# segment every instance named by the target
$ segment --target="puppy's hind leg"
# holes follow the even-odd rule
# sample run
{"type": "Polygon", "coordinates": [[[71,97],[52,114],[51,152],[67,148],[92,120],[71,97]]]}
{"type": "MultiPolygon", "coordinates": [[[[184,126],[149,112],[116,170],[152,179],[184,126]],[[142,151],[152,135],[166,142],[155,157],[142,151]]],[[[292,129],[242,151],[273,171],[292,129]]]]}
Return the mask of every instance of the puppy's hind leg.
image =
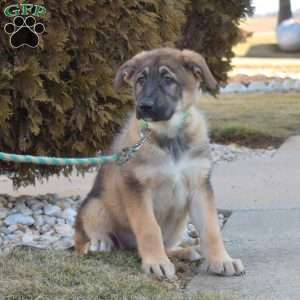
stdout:
{"type": "Polygon", "coordinates": [[[190,261],[197,261],[202,259],[202,253],[200,247],[200,245],[196,245],[194,246],[182,247],[178,247],[168,250],[167,251],[167,255],[170,257],[175,257],[181,260],[190,261]]]}
{"type": "Polygon", "coordinates": [[[87,254],[91,244],[94,246],[100,242],[100,251],[109,251],[113,248],[113,244],[109,236],[109,232],[110,234],[112,228],[109,213],[103,204],[102,199],[94,198],[87,198],[79,209],[75,225],[75,249],[78,254],[87,254]]]}

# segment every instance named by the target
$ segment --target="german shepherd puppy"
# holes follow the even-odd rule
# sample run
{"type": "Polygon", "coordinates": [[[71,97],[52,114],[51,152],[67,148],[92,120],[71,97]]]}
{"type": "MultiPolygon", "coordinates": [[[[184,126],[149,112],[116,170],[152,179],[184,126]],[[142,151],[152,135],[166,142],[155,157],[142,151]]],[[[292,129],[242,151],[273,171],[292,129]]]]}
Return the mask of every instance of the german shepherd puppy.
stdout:
{"type": "Polygon", "coordinates": [[[87,254],[91,242],[100,241],[100,250],[109,251],[115,248],[124,249],[137,248],[142,260],[142,268],[147,273],[152,273],[159,277],[165,277],[171,280],[175,278],[175,269],[169,257],[174,256],[192,260],[200,258],[198,247],[189,247],[181,249],[177,247],[189,218],[199,232],[201,239],[201,252],[207,260],[208,270],[213,273],[228,276],[244,274],[244,268],[241,261],[230,257],[224,246],[219,227],[215,201],[210,179],[212,164],[206,123],[202,115],[193,105],[200,95],[203,81],[211,91],[217,89],[217,84],[203,57],[197,53],[189,50],[179,50],[168,48],[163,48],[139,53],[120,67],[115,78],[115,86],[118,91],[126,82],[132,86],[136,103],[136,109],[121,132],[116,138],[111,149],[112,153],[117,153],[123,148],[135,144],[140,138],[140,119],[146,120],[149,124],[150,132],[148,139],[138,153],[126,163],[122,165],[111,163],[105,165],[100,169],[93,187],[78,212],[75,229],[75,247],[78,254],[87,254]],[[187,111],[186,118],[181,117],[187,111]]]}

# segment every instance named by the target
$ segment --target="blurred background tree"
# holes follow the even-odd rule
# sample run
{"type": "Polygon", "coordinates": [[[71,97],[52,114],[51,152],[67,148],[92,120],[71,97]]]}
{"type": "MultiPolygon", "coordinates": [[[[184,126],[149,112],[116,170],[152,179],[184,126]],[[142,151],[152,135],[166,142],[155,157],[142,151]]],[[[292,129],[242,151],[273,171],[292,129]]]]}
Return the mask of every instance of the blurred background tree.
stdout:
{"type": "Polygon", "coordinates": [[[291,4],[290,0],[279,0],[279,6],[278,19],[278,24],[277,22],[278,26],[282,21],[292,18],[292,15],[291,4]]]}
{"type": "MultiPolygon", "coordinates": [[[[214,74],[219,81],[226,81],[227,72],[230,68],[230,60],[233,55],[231,49],[236,41],[239,31],[238,26],[239,20],[252,12],[251,0],[230,0],[225,3],[221,0],[116,0],[112,1],[78,0],[59,1],[55,0],[43,0],[48,13],[38,21],[45,23],[46,31],[41,38],[39,48],[33,49],[25,46],[14,50],[9,44],[9,37],[4,34],[0,35],[0,150],[9,153],[71,157],[90,156],[101,150],[105,150],[122,123],[133,103],[128,91],[121,97],[115,93],[112,87],[113,78],[118,66],[123,62],[141,50],[165,46],[175,46],[193,49],[204,54],[214,74]]],[[[0,173],[9,176],[15,185],[26,185],[54,174],[70,175],[73,167],[48,167],[0,162],[0,173]]],[[[2,29],[10,19],[0,14],[0,25],[2,29]]],[[[12,1],[0,0],[1,11],[12,1]]]]}

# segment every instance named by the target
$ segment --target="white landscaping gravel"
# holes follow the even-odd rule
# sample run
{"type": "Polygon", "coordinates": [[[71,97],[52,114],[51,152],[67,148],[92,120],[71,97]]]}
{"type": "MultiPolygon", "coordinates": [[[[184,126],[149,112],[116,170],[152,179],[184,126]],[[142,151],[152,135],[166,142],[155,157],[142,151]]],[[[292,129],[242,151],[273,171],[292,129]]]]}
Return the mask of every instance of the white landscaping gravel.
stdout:
{"type": "Polygon", "coordinates": [[[270,147],[267,149],[251,149],[247,147],[237,146],[239,145],[233,144],[228,145],[216,144],[211,144],[212,156],[214,163],[219,164],[217,163],[229,162],[242,159],[250,159],[255,157],[266,158],[270,158],[276,153],[276,149],[272,147],[270,147]]]}
{"type": "Polygon", "coordinates": [[[264,93],[279,92],[300,92],[300,79],[288,78],[278,80],[274,79],[267,81],[254,81],[248,84],[246,84],[239,82],[232,82],[220,88],[220,94],[225,94],[242,93],[240,94],[249,93],[260,92],[264,93]]]}
{"type": "MultiPolygon", "coordinates": [[[[17,246],[23,245],[45,249],[66,249],[73,246],[73,237],[74,231],[73,227],[78,207],[83,199],[78,196],[68,197],[60,197],[56,194],[48,194],[33,197],[27,195],[15,197],[8,195],[0,195],[0,255],[8,254],[10,250],[17,246]]],[[[229,163],[236,160],[254,158],[252,157],[270,158],[275,154],[276,150],[272,148],[266,149],[251,149],[234,145],[229,145],[211,144],[213,160],[215,164],[224,163],[229,163]]],[[[183,238],[183,243],[194,244],[197,242],[197,234],[192,224],[189,224],[183,238]]],[[[225,215],[219,214],[219,219],[221,228],[226,221],[225,215]]]]}

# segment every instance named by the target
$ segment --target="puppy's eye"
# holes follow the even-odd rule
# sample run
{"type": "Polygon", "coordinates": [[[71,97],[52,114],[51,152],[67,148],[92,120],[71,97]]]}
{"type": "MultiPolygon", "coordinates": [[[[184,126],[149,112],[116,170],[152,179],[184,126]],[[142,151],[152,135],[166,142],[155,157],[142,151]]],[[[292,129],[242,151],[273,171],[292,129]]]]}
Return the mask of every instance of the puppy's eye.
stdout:
{"type": "Polygon", "coordinates": [[[168,85],[169,85],[175,82],[175,80],[170,76],[164,76],[164,82],[168,85]]]}
{"type": "Polygon", "coordinates": [[[141,86],[143,86],[145,83],[145,78],[146,77],[142,76],[136,79],[138,80],[135,82],[141,86]]]}

